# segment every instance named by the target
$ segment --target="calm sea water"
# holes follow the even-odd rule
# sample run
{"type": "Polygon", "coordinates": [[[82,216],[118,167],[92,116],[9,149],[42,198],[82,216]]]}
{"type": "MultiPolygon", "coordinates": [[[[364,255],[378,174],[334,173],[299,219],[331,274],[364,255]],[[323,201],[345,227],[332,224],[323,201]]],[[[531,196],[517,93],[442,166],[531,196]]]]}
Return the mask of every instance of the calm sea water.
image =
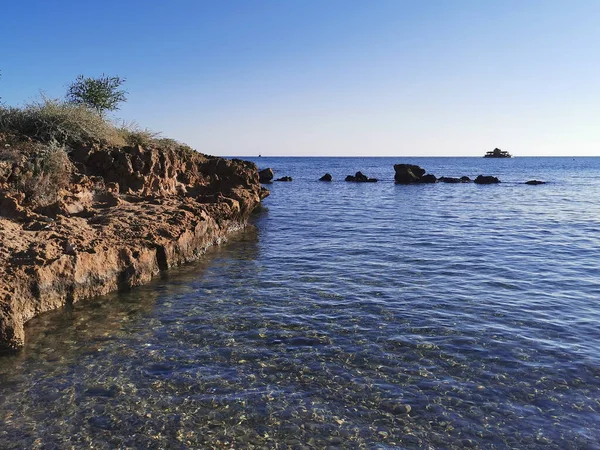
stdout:
{"type": "Polygon", "coordinates": [[[600,158],[520,158],[492,161],[481,158],[262,158],[255,162],[295,179],[290,183],[273,183],[263,211],[253,219],[256,228],[243,232],[225,246],[212,251],[199,263],[172,271],[156,282],[128,293],[97,298],[32,320],[28,328],[28,346],[21,354],[0,359],[0,449],[125,448],[513,448],[600,449],[600,158]],[[439,176],[494,174],[504,182],[500,185],[446,184],[403,186],[393,184],[393,163],[416,163],[439,176]],[[381,181],[358,185],[341,181],[358,170],[381,181]],[[534,177],[549,183],[532,187],[521,183],[534,177]],[[315,181],[327,171],[335,177],[331,184],[315,181]]]}

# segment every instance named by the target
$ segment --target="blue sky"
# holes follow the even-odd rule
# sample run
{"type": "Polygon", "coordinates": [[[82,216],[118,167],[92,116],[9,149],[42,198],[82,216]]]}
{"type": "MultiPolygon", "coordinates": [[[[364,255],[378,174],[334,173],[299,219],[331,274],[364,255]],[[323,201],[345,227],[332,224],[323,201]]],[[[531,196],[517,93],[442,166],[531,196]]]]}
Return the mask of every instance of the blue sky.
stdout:
{"type": "Polygon", "coordinates": [[[201,152],[220,155],[319,156],[478,156],[497,146],[518,155],[600,155],[600,1],[527,0],[485,1],[322,0],[115,1],[92,2],[19,0],[3,2],[0,35],[0,96],[6,104],[17,105],[36,99],[40,92],[59,98],[76,76],[116,75],[127,78],[128,101],[115,116],[188,143],[201,152]]]}

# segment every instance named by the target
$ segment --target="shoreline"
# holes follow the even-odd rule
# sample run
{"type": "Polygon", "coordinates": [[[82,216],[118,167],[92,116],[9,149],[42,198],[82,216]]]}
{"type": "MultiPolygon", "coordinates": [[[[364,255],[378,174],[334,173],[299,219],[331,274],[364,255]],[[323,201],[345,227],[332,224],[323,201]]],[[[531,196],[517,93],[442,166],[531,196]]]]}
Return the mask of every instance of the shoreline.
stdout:
{"type": "Polygon", "coordinates": [[[118,149],[83,147],[72,149],[69,158],[74,167],[71,183],[62,190],[58,201],[40,208],[28,207],[22,195],[0,190],[0,276],[3,281],[0,287],[0,352],[17,351],[25,345],[24,323],[37,315],[81,300],[115,291],[127,290],[146,283],[163,271],[196,260],[210,247],[226,241],[229,234],[245,227],[250,214],[269,192],[258,183],[258,170],[254,163],[208,156],[178,148],[148,148],[134,146],[118,149]]]}

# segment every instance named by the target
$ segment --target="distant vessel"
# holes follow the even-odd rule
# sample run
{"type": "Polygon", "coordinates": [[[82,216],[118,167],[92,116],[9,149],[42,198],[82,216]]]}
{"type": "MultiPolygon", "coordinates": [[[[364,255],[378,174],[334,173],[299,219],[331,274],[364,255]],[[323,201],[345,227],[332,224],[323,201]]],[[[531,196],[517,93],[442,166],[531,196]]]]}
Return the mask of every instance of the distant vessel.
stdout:
{"type": "Polygon", "coordinates": [[[493,151],[489,151],[483,156],[486,158],[510,158],[513,156],[507,151],[503,151],[499,148],[495,148],[493,151]]]}

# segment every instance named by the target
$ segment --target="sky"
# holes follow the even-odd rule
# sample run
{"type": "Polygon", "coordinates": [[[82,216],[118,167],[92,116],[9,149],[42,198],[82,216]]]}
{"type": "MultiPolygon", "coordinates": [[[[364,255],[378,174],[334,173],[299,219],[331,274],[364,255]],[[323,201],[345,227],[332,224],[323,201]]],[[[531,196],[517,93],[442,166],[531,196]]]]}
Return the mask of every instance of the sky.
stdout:
{"type": "Polygon", "coordinates": [[[40,99],[40,93],[53,98],[64,97],[68,84],[81,74],[92,77],[108,74],[125,78],[128,100],[114,115],[114,121],[133,123],[187,143],[203,153],[227,156],[469,156],[480,156],[497,146],[517,156],[600,156],[600,0],[360,0],[180,0],[162,1],[0,0],[2,19],[0,30],[0,96],[5,104],[16,106],[40,99]]]}

